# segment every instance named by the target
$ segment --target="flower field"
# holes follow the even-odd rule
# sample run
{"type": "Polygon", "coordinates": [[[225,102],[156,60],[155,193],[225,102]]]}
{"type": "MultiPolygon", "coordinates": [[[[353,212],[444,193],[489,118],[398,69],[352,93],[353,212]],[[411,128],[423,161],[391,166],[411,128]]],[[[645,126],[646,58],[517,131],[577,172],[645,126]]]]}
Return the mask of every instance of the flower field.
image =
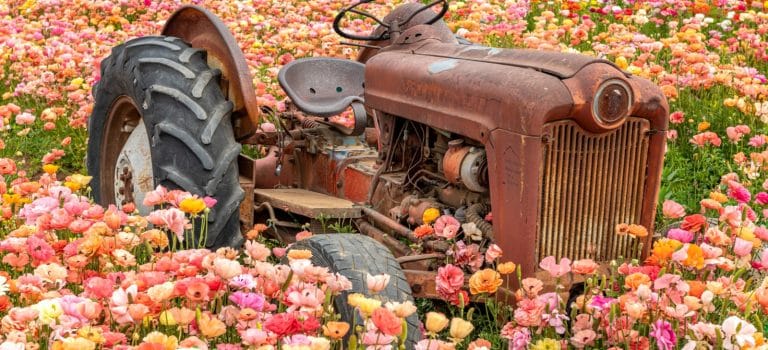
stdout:
{"type": "MultiPolygon", "coordinates": [[[[150,0],[7,0],[0,3],[0,157],[0,349],[430,349],[768,349],[768,227],[768,2],[719,0],[609,1],[452,1],[445,23],[459,35],[478,44],[583,53],[608,59],[624,70],[657,83],[671,103],[670,125],[656,228],[670,228],[654,244],[646,261],[614,261],[602,269],[593,260],[543,259],[539,265],[555,289],[503,259],[504,252],[494,245],[481,249],[472,237],[477,227],[430,210],[415,234],[447,241],[451,248],[435,282],[442,301],[383,301],[379,294],[391,281],[389,275],[367,275],[365,293],[350,293],[352,282],[342,275],[312,264],[310,251],[277,246],[263,234],[272,227],[259,224],[247,233],[243,249],[222,248],[215,251],[200,248],[206,237],[191,234],[217,202],[160,187],[147,194],[143,204],[157,209],[143,217],[131,206],[106,208],[92,202],[84,169],[87,121],[93,107],[91,88],[100,78],[100,61],[117,45],[135,37],[159,34],[165,20],[183,2],[150,0]],[[336,307],[338,299],[357,309],[362,319],[345,323],[336,307]],[[567,285],[574,277],[585,281],[584,290],[568,301],[567,285]],[[499,288],[515,286],[513,306],[496,299],[499,288]],[[407,328],[407,317],[420,319],[420,329],[407,328]],[[422,341],[409,343],[408,332],[420,332],[422,341]]],[[[345,1],[311,0],[303,1],[232,1],[197,1],[226,21],[246,56],[260,103],[280,111],[286,107],[276,77],[280,67],[294,59],[309,56],[355,57],[357,48],[343,44],[330,25],[345,1]]],[[[654,233],[628,222],[616,227],[616,234],[643,237],[654,233]]],[[[357,20],[347,24],[360,32],[370,31],[372,23],[357,20]]],[[[396,4],[381,1],[381,15],[396,4]]]]}

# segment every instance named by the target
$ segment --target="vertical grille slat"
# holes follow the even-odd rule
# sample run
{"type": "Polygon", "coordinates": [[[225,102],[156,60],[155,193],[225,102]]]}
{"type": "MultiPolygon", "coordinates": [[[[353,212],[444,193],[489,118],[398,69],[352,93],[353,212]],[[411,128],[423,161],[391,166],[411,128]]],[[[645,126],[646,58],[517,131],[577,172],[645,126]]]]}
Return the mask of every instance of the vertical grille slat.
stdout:
{"type": "Polygon", "coordinates": [[[640,254],[637,240],[615,236],[614,228],[617,223],[639,223],[642,209],[647,163],[649,121],[637,118],[630,118],[616,130],[601,134],[593,134],[583,130],[572,120],[550,123],[545,126],[545,131],[549,136],[549,142],[544,146],[540,182],[541,191],[537,241],[537,254],[538,260],[550,255],[574,259],[591,258],[602,261],[620,256],[634,258],[640,254]]]}

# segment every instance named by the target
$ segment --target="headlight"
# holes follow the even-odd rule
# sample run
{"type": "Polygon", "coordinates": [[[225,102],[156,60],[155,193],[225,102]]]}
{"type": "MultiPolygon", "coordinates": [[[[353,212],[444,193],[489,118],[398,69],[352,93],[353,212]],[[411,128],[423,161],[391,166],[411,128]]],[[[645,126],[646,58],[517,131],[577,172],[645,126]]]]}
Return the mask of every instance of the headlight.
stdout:
{"type": "Polygon", "coordinates": [[[618,79],[612,79],[606,81],[599,86],[593,100],[592,113],[599,123],[610,125],[615,123],[628,116],[631,108],[633,98],[631,89],[627,83],[618,79]]]}

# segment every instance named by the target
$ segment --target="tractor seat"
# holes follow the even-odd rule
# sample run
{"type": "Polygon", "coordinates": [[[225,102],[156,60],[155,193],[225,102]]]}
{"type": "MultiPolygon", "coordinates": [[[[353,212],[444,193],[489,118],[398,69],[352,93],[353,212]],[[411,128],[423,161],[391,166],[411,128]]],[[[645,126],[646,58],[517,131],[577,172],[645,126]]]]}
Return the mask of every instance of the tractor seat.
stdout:
{"type": "Polygon", "coordinates": [[[320,57],[315,58],[304,58],[295,60],[282,67],[278,75],[278,80],[283,89],[293,102],[301,111],[311,115],[322,117],[328,117],[340,114],[350,107],[354,102],[363,103],[364,83],[364,64],[351,60],[320,57]]]}

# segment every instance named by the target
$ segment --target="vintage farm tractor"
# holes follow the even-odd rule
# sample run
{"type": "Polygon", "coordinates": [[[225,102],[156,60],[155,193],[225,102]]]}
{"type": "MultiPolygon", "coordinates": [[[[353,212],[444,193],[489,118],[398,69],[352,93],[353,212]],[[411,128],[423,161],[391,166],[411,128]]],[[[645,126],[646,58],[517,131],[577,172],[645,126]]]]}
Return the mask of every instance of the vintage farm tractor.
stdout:
{"type": "MultiPolygon", "coordinates": [[[[100,203],[142,203],[142,194],[159,184],[218,199],[210,217],[207,246],[236,246],[242,242],[241,230],[266,219],[276,226],[278,239],[291,243],[304,222],[312,224],[316,234],[328,220],[351,224],[361,233],[316,235],[297,244],[313,251],[315,261],[349,277],[357,291],[365,290],[365,273],[389,273],[393,279],[382,297],[396,300],[435,295],[435,260],[445,256],[446,242],[426,239],[416,251],[409,243],[417,241],[412,230],[422,223],[422,214],[429,208],[440,208],[477,225],[484,234],[483,245],[493,241],[504,250],[504,259],[518,263],[526,275],[536,274],[538,260],[550,255],[606,261],[618,257],[641,257],[648,252],[650,237],[641,241],[613,233],[617,223],[640,223],[652,231],[665,145],[668,105],[661,91],[649,81],[629,75],[605,60],[575,54],[491,48],[471,44],[453,34],[442,20],[448,1],[402,5],[378,22],[378,28],[368,36],[350,35],[339,26],[345,15],[374,17],[357,6],[372,1],[365,0],[339,12],[333,27],[341,37],[365,42],[356,61],[331,58],[302,58],[283,66],[278,78],[292,105],[287,112],[275,113],[278,128],[261,128],[267,111],[259,107],[244,56],[224,24],[207,10],[192,6],[180,8],[167,22],[161,36],[139,38],[120,45],[101,63],[102,79],[94,88],[96,104],[89,123],[88,170],[94,177],[94,195],[100,203]],[[267,154],[256,160],[241,154],[242,144],[259,145],[267,154]],[[336,123],[330,117],[349,112],[354,123],[336,123]],[[492,222],[483,219],[492,211],[492,222]]],[[[341,313],[350,318],[352,310],[340,303],[341,313]]]]}

